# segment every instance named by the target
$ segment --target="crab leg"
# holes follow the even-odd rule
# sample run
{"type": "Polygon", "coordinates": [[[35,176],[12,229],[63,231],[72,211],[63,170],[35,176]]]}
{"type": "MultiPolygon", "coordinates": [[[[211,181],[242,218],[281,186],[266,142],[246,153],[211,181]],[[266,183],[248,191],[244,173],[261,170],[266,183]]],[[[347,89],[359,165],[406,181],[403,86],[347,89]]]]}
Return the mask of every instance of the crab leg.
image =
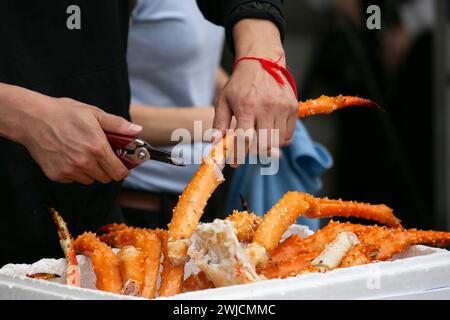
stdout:
{"type": "Polygon", "coordinates": [[[251,257],[256,267],[264,264],[267,262],[269,252],[275,249],[284,233],[296,220],[300,216],[310,208],[309,202],[304,199],[306,198],[305,194],[296,192],[287,192],[276,205],[265,214],[261,222],[258,226],[255,232],[252,243],[246,248],[246,253],[251,257]]]}
{"type": "Polygon", "coordinates": [[[229,147],[233,144],[234,138],[234,134],[229,134],[214,146],[209,156],[204,158],[201,166],[184,190],[174,210],[168,233],[168,255],[171,263],[175,265],[181,265],[185,263],[187,259],[187,252],[189,239],[195,230],[202,215],[208,200],[214,191],[224,180],[222,173],[229,147]]]}
{"type": "Polygon", "coordinates": [[[354,233],[358,236],[362,230],[367,230],[372,227],[348,223],[342,223],[330,221],[327,226],[319,230],[312,235],[304,239],[303,239],[296,235],[294,235],[285,240],[277,246],[274,250],[270,252],[270,263],[286,260],[293,256],[295,256],[307,253],[323,250],[326,245],[334,240],[340,232],[350,232],[354,233]]]}
{"type": "MultiPolygon", "coordinates": [[[[286,245],[284,251],[298,245],[300,254],[289,257],[285,260],[273,259],[273,255],[269,263],[259,272],[268,278],[280,278],[294,276],[309,272],[315,272],[320,271],[312,267],[312,262],[327,245],[328,243],[332,242],[336,234],[342,232],[354,232],[357,236],[360,243],[353,247],[347,254],[338,267],[341,268],[360,265],[369,263],[373,261],[383,261],[392,258],[394,255],[404,251],[408,246],[419,244],[443,247],[450,245],[450,232],[422,231],[413,229],[407,230],[396,228],[389,228],[377,226],[353,225],[348,223],[344,224],[333,222],[329,225],[316,233],[318,235],[313,235],[301,241],[295,242],[290,242],[290,247],[286,245]]],[[[286,241],[279,246],[283,246],[286,241]]]]}
{"type": "Polygon", "coordinates": [[[120,273],[119,262],[118,258],[112,249],[107,245],[98,239],[95,234],[86,232],[78,237],[75,241],[74,244],[78,252],[91,257],[94,271],[96,275],[96,287],[100,290],[115,293],[121,293],[122,287],[122,278],[120,273]]]}
{"type": "Polygon", "coordinates": [[[323,199],[319,199],[319,210],[313,210],[305,213],[305,216],[309,218],[318,218],[341,217],[352,217],[372,220],[389,227],[400,227],[401,221],[393,215],[392,209],[383,204],[375,205],[350,201],[323,199]]]}
{"type": "Polygon", "coordinates": [[[330,97],[323,95],[316,99],[308,100],[304,102],[299,102],[298,117],[303,118],[320,114],[330,114],[335,111],[343,108],[359,106],[377,109],[381,109],[376,103],[370,100],[362,98],[350,96],[344,96],[330,97]]]}
{"type": "Polygon", "coordinates": [[[144,255],[142,251],[132,246],[125,246],[119,251],[118,255],[120,272],[124,283],[122,290],[122,294],[127,295],[136,296],[140,296],[142,291],[144,279],[144,267],[145,259],[144,255]]]}
{"type": "Polygon", "coordinates": [[[302,273],[313,272],[320,272],[320,269],[311,265],[311,261],[318,256],[319,252],[315,252],[292,257],[291,259],[269,264],[262,269],[261,274],[267,278],[267,279],[284,278],[296,276],[302,273]]]}
{"type": "Polygon", "coordinates": [[[74,245],[73,239],[68,229],[67,225],[58,212],[52,208],[48,208],[51,214],[53,219],[57,226],[60,243],[61,247],[63,251],[67,262],[66,277],[67,284],[71,286],[80,287],[81,285],[80,269],[79,268],[74,245]]]}
{"type": "Polygon", "coordinates": [[[367,251],[366,247],[362,244],[360,243],[351,249],[343,260],[339,267],[342,268],[367,264],[372,262],[373,258],[369,256],[369,254],[367,251]]]}
{"type": "Polygon", "coordinates": [[[134,246],[138,249],[141,250],[144,256],[144,275],[141,296],[150,299],[154,298],[156,289],[156,284],[160,266],[161,248],[161,242],[155,231],[129,227],[125,228],[119,228],[113,228],[113,231],[108,234],[105,234],[100,237],[100,240],[104,241],[110,245],[115,247],[122,248],[126,246],[134,246]]]}
{"type": "Polygon", "coordinates": [[[168,245],[167,247],[168,239],[168,235],[166,231],[159,230],[158,234],[162,243],[164,256],[163,263],[163,267],[161,275],[161,282],[158,291],[159,296],[172,296],[178,294],[182,292],[182,288],[184,273],[184,265],[174,266],[170,261],[168,254],[168,245]]]}
{"type": "Polygon", "coordinates": [[[255,258],[254,262],[257,267],[266,263],[268,258],[267,254],[276,248],[282,236],[290,225],[292,224],[303,214],[310,218],[335,217],[357,217],[376,221],[380,223],[387,223],[391,226],[399,226],[400,222],[393,214],[391,209],[384,205],[375,205],[337,200],[323,199],[316,198],[308,194],[299,192],[288,192],[283,197],[272,209],[268,211],[259,225],[255,232],[252,244],[247,249],[247,253],[255,258]]]}

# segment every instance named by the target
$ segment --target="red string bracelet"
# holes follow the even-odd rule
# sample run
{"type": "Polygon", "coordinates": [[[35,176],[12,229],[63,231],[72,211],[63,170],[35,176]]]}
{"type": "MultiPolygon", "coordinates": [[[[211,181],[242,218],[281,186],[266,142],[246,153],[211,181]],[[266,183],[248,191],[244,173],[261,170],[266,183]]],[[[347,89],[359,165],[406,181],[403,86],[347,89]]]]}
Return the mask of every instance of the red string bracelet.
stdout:
{"type": "Polygon", "coordinates": [[[281,72],[286,78],[293,90],[298,101],[298,94],[294,78],[293,77],[289,70],[275,62],[268,59],[250,56],[244,56],[235,61],[232,66],[233,71],[239,62],[243,60],[254,60],[259,61],[264,69],[276,80],[279,85],[284,86],[285,84],[285,80],[277,71],[281,72]]]}

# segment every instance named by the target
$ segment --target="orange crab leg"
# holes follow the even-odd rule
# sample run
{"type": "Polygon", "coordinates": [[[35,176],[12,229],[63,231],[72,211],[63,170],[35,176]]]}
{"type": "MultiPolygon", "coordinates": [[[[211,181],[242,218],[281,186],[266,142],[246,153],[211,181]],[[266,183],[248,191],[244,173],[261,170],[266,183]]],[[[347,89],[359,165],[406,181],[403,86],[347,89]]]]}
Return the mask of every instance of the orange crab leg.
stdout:
{"type": "Polygon", "coordinates": [[[154,298],[155,295],[157,278],[159,273],[160,265],[160,259],[162,250],[161,246],[161,242],[155,231],[151,230],[128,227],[124,228],[121,227],[117,228],[112,228],[111,232],[100,237],[100,240],[105,242],[112,246],[120,248],[127,246],[134,246],[142,251],[144,255],[144,275],[141,296],[150,299],[154,298]]]}
{"type": "Polygon", "coordinates": [[[161,253],[162,251],[161,242],[155,233],[147,233],[146,235],[137,239],[136,246],[142,249],[145,254],[144,271],[145,269],[144,283],[142,293],[142,297],[150,299],[154,298],[155,296],[158,274],[159,274],[161,253]]]}
{"type": "Polygon", "coordinates": [[[265,214],[261,222],[255,232],[253,239],[253,243],[257,244],[263,247],[268,251],[272,251],[278,245],[279,241],[288,227],[294,223],[298,217],[307,211],[310,207],[309,203],[304,199],[308,196],[312,198],[312,196],[297,192],[287,192],[278,203],[265,214]]]}
{"type": "Polygon", "coordinates": [[[74,245],[73,239],[64,220],[56,210],[50,207],[49,210],[55,223],[57,226],[60,243],[61,247],[63,251],[67,262],[66,275],[66,281],[68,285],[77,287],[81,287],[81,280],[80,271],[74,245]]]}
{"type": "Polygon", "coordinates": [[[172,296],[178,294],[182,292],[182,288],[184,273],[184,265],[174,266],[170,261],[168,254],[168,245],[167,247],[168,239],[168,235],[166,231],[162,230],[157,230],[159,236],[163,246],[163,252],[164,256],[163,263],[163,267],[161,275],[161,282],[158,291],[159,296],[172,296]]]}
{"type": "Polygon", "coordinates": [[[139,296],[142,291],[144,280],[144,271],[145,257],[142,251],[132,246],[125,246],[118,252],[119,266],[120,271],[124,284],[121,292],[125,295],[139,296]]]}
{"type": "Polygon", "coordinates": [[[368,251],[364,244],[357,244],[356,246],[351,249],[343,260],[339,268],[343,268],[348,267],[362,265],[370,263],[373,261],[373,258],[370,256],[368,251]]]}
{"type": "Polygon", "coordinates": [[[401,227],[401,221],[394,216],[392,209],[383,204],[375,205],[350,201],[323,199],[319,199],[319,210],[314,210],[306,213],[305,216],[309,218],[318,218],[341,217],[350,217],[361,218],[369,220],[372,220],[389,227],[401,227]]]}
{"type": "Polygon", "coordinates": [[[320,252],[316,252],[314,253],[310,253],[293,257],[291,259],[269,264],[264,267],[260,273],[269,279],[282,278],[292,277],[298,275],[302,272],[308,272],[319,271],[319,269],[311,266],[311,261],[318,256],[320,252]]]}
{"type": "Polygon", "coordinates": [[[111,248],[97,238],[95,234],[86,232],[76,239],[74,243],[76,250],[83,254],[91,257],[94,271],[96,275],[96,287],[100,290],[115,293],[121,293],[122,287],[123,286],[120,271],[118,258],[111,248]]]}
{"type": "Polygon", "coordinates": [[[248,254],[255,257],[254,262],[257,266],[263,264],[267,261],[267,254],[276,248],[282,236],[286,231],[288,227],[296,221],[303,214],[310,218],[335,217],[357,217],[376,221],[380,223],[385,223],[391,226],[400,226],[400,221],[393,214],[391,209],[384,205],[374,205],[352,202],[346,202],[339,200],[319,199],[305,193],[297,192],[288,192],[273,208],[266,213],[255,232],[252,244],[246,250],[248,254]]]}
{"type": "Polygon", "coordinates": [[[359,106],[377,109],[381,109],[376,103],[370,100],[362,98],[350,96],[344,96],[330,97],[323,95],[320,98],[308,100],[304,102],[299,102],[298,115],[299,118],[303,118],[316,115],[323,114],[329,114],[335,111],[343,108],[359,106]]]}
{"type": "Polygon", "coordinates": [[[209,156],[204,159],[201,166],[184,190],[173,212],[173,216],[169,225],[168,236],[168,255],[172,264],[177,265],[185,264],[187,257],[188,241],[198,224],[208,200],[214,191],[224,180],[222,172],[225,165],[225,161],[228,150],[233,144],[234,138],[234,134],[229,134],[214,146],[209,156]]]}
{"type": "Polygon", "coordinates": [[[308,263],[320,253],[325,248],[328,243],[332,242],[337,234],[346,231],[351,232],[356,234],[360,243],[353,247],[347,254],[338,267],[341,268],[366,264],[376,260],[381,261],[392,258],[396,254],[402,252],[408,247],[412,245],[419,244],[443,247],[450,245],[450,232],[422,231],[413,229],[407,230],[396,228],[390,228],[378,226],[368,226],[356,224],[332,222],[327,226],[320,230],[315,234],[305,239],[287,239],[273,252],[278,254],[272,256],[268,263],[260,272],[268,278],[273,278],[295,276],[307,272],[317,272],[308,263]],[[293,252],[293,256],[287,256],[288,252],[293,252]]]}

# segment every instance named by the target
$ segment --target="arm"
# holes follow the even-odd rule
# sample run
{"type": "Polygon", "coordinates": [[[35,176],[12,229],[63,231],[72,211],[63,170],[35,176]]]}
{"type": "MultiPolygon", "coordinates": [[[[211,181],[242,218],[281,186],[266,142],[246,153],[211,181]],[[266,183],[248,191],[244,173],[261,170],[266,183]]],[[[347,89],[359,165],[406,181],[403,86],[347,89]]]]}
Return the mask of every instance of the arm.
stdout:
{"type": "Polygon", "coordinates": [[[173,131],[179,128],[185,128],[191,133],[191,137],[194,137],[194,121],[202,121],[202,134],[208,129],[212,128],[214,113],[214,108],[196,108],[192,107],[186,108],[173,107],[169,108],[163,108],[155,106],[148,106],[132,104],[130,109],[132,121],[144,127],[141,136],[156,146],[162,146],[173,145],[179,141],[171,141],[171,135],[173,131]]]}
{"type": "Polygon", "coordinates": [[[24,88],[0,83],[0,136],[21,144],[25,146],[32,157],[50,180],[64,183],[75,182],[90,184],[96,181],[107,183],[113,180],[120,181],[130,173],[114,153],[105,137],[103,130],[121,134],[136,135],[141,131],[140,126],[134,125],[122,118],[108,114],[97,108],[68,98],[53,98],[24,88]]]}
{"type": "MultiPolygon", "coordinates": [[[[271,149],[289,143],[295,130],[297,103],[294,92],[289,86],[281,86],[264,70],[257,61],[244,60],[238,64],[215,104],[216,113],[213,126],[224,134],[226,129],[230,127],[232,116],[237,118],[237,128],[245,130],[256,128],[258,130],[267,129],[268,136],[266,148],[271,149]],[[279,139],[272,141],[271,137],[274,129],[278,130],[279,139]]],[[[281,14],[281,1],[260,1],[218,0],[214,1],[198,0],[205,16],[215,23],[225,25],[227,33],[227,40],[232,39],[233,48],[237,59],[244,56],[255,56],[274,60],[285,66],[286,62],[282,41],[284,21],[281,14]]]]}
{"type": "MultiPolygon", "coordinates": [[[[194,139],[192,142],[199,142],[195,139],[194,130],[194,121],[202,121],[202,134],[207,130],[212,128],[214,116],[214,107],[204,108],[197,108],[193,107],[185,108],[174,107],[168,108],[163,108],[156,106],[148,106],[132,104],[130,110],[131,116],[134,122],[143,126],[142,137],[155,145],[164,146],[175,144],[178,141],[171,141],[171,135],[173,131],[179,128],[183,128],[188,129],[194,139]]],[[[229,77],[223,68],[219,67],[216,72],[215,97],[219,97],[218,96],[228,81],[229,77]]]]}

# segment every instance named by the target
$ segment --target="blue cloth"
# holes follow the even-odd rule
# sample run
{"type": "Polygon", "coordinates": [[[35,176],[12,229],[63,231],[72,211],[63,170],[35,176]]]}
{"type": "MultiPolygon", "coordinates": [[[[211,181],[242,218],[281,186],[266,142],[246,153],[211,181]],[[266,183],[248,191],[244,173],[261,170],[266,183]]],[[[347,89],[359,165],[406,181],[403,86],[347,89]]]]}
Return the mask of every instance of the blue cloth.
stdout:
{"type": "MultiPolygon", "coordinates": [[[[279,170],[277,174],[273,175],[261,175],[262,164],[246,164],[237,169],[232,180],[226,208],[228,213],[234,209],[242,207],[239,196],[241,192],[249,205],[249,209],[258,215],[262,215],[281,199],[284,194],[289,191],[300,191],[315,194],[322,188],[321,175],[323,172],[331,167],[333,163],[332,158],[326,149],[320,144],[313,142],[302,123],[298,120],[292,144],[282,148],[282,155],[279,161],[279,170]]],[[[300,218],[298,223],[309,226],[313,230],[318,230],[318,221],[304,218],[300,218]]]]}
{"type": "MultiPolygon", "coordinates": [[[[163,107],[208,107],[212,105],[214,95],[216,74],[220,61],[224,39],[224,29],[214,25],[204,19],[194,0],[140,0],[132,15],[132,23],[130,27],[128,45],[128,60],[132,102],[137,104],[163,107]]],[[[147,161],[132,171],[123,184],[127,187],[149,191],[171,193],[181,193],[198,168],[198,164],[181,168],[154,161],[147,161]]],[[[203,147],[201,143],[193,145],[189,143],[178,147],[184,150],[183,154],[201,154],[196,160],[199,164],[203,147]]]]}

